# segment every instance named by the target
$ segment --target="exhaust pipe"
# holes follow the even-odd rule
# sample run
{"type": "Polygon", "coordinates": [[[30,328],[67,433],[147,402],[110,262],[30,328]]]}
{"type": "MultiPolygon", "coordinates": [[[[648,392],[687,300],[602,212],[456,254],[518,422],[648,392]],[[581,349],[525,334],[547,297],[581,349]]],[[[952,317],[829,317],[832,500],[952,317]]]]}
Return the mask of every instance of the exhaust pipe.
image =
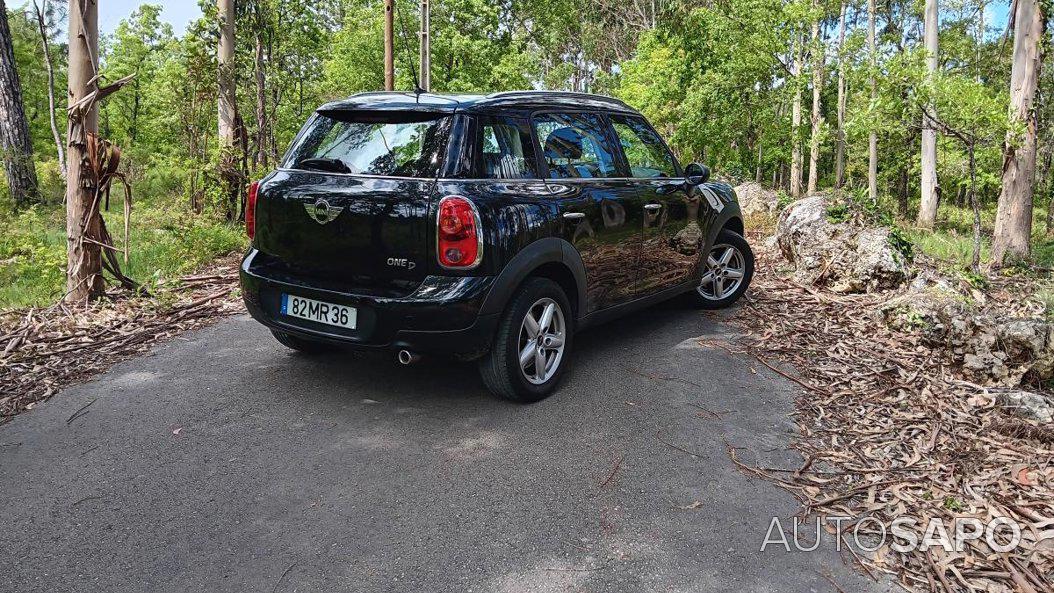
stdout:
{"type": "Polygon", "coordinates": [[[404,349],[399,351],[397,357],[400,364],[407,366],[415,364],[421,360],[421,356],[417,354],[404,349]]]}

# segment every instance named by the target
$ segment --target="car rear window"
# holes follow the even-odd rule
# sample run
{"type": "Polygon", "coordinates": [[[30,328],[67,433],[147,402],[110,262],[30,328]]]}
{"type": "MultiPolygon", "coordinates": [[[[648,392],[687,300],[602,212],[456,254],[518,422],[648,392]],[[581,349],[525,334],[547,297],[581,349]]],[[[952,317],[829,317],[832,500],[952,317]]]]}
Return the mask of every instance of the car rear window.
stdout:
{"type": "Polygon", "coordinates": [[[450,117],[432,114],[367,112],[328,112],[316,114],[292,147],[284,164],[284,168],[314,170],[337,173],[399,177],[432,178],[437,176],[449,134],[450,117]]]}

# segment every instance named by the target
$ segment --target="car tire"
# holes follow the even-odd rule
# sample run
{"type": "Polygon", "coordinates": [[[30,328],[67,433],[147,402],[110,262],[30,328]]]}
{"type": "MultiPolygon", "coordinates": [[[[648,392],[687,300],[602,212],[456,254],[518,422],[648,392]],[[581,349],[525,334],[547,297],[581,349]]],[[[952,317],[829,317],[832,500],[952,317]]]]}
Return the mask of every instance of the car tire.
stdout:
{"type": "Polygon", "coordinates": [[[480,373],[484,383],[493,394],[510,401],[528,403],[540,401],[553,393],[567,368],[573,344],[574,320],[569,300],[559,285],[545,278],[528,278],[512,299],[501,317],[491,350],[479,362],[480,373]],[[551,305],[548,327],[541,326],[551,305]],[[538,354],[538,339],[544,339],[545,345],[538,354]],[[528,316],[534,321],[533,332],[528,316]],[[521,363],[521,353],[526,362],[521,363]]]}
{"type": "Polygon", "coordinates": [[[271,330],[272,334],[278,342],[287,347],[296,351],[306,354],[321,354],[332,351],[335,348],[329,344],[317,341],[297,337],[287,333],[276,330],[271,330]]]}
{"type": "Polygon", "coordinates": [[[703,265],[703,275],[699,285],[687,296],[694,306],[704,309],[721,309],[729,307],[739,300],[749,287],[753,277],[755,266],[755,257],[746,239],[737,233],[726,229],[720,232],[703,265]]]}

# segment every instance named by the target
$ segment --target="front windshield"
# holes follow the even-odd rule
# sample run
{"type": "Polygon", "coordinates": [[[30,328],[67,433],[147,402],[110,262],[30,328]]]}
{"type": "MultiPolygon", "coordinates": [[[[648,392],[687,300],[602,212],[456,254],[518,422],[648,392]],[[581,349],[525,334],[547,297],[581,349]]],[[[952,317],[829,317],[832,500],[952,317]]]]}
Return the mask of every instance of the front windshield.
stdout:
{"type": "Polygon", "coordinates": [[[417,114],[375,113],[335,113],[319,114],[308,124],[308,128],[291,149],[285,164],[285,168],[316,170],[340,173],[399,177],[436,177],[448,134],[449,117],[417,114]]]}

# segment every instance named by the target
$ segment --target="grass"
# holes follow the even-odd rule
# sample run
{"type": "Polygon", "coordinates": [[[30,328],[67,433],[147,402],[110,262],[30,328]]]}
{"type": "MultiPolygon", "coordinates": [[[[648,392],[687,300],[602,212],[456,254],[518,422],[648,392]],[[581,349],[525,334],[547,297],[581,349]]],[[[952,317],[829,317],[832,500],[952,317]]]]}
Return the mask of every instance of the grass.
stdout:
{"type": "MultiPolygon", "coordinates": [[[[972,259],[973,239],[973,212],[968,208],[961,208],[951,204],[942,204],[939,211],[937,228],[933,232],[909,227],[907,233],[919,251],[944,262],[949,266],[960,270],[968,268],[972,259]]],[[[1044,224],[1046,213],[1042,208],[1037,208],[1034,217],[1034,224],[1032,264],[1035,268],[1054,269],[1054,237],[1047,236],[1044,224]]],[[[981,211],[982,238],[981,261],[983,266],[990,261],[991,251],[991,237],[994,229],[995,205],[993,204],[981,211]]]]}
{"type": "MultiPolygon", "coordinates": [[[[194,215],[181,206],[157,202],[144,201],[133,209],[130,232],[130,260],[122,268],[125,274],[150,288],[165,280],[184,275],[221,255],[244,249],[248,242],[241,227],[228,224],[210,214],[194,215]]],[[[64,209],[60,206],[35,206],[21,211],[0,210],[0,309],[48,305],[61,298],[65,290],[66,245],[64,209]]],[[[119,248],[123,240],[123,220],[119,204],[103,216],[119,248]]]]}
{"type": "MultiPolygon", "coordinates": [[[[940,229],[933,231],[918,229],[910,229],[906,232],[918,251],[943,262],[952,267],[960,269],[968,268],[972,260],[973,246],[973,239],[972,234],[964,235],[955,230],[940,229]]],[[[990,254],[990,241],[988,237],[982,236],[981,253],[982,262],[987,260],[990,254]]]]}

